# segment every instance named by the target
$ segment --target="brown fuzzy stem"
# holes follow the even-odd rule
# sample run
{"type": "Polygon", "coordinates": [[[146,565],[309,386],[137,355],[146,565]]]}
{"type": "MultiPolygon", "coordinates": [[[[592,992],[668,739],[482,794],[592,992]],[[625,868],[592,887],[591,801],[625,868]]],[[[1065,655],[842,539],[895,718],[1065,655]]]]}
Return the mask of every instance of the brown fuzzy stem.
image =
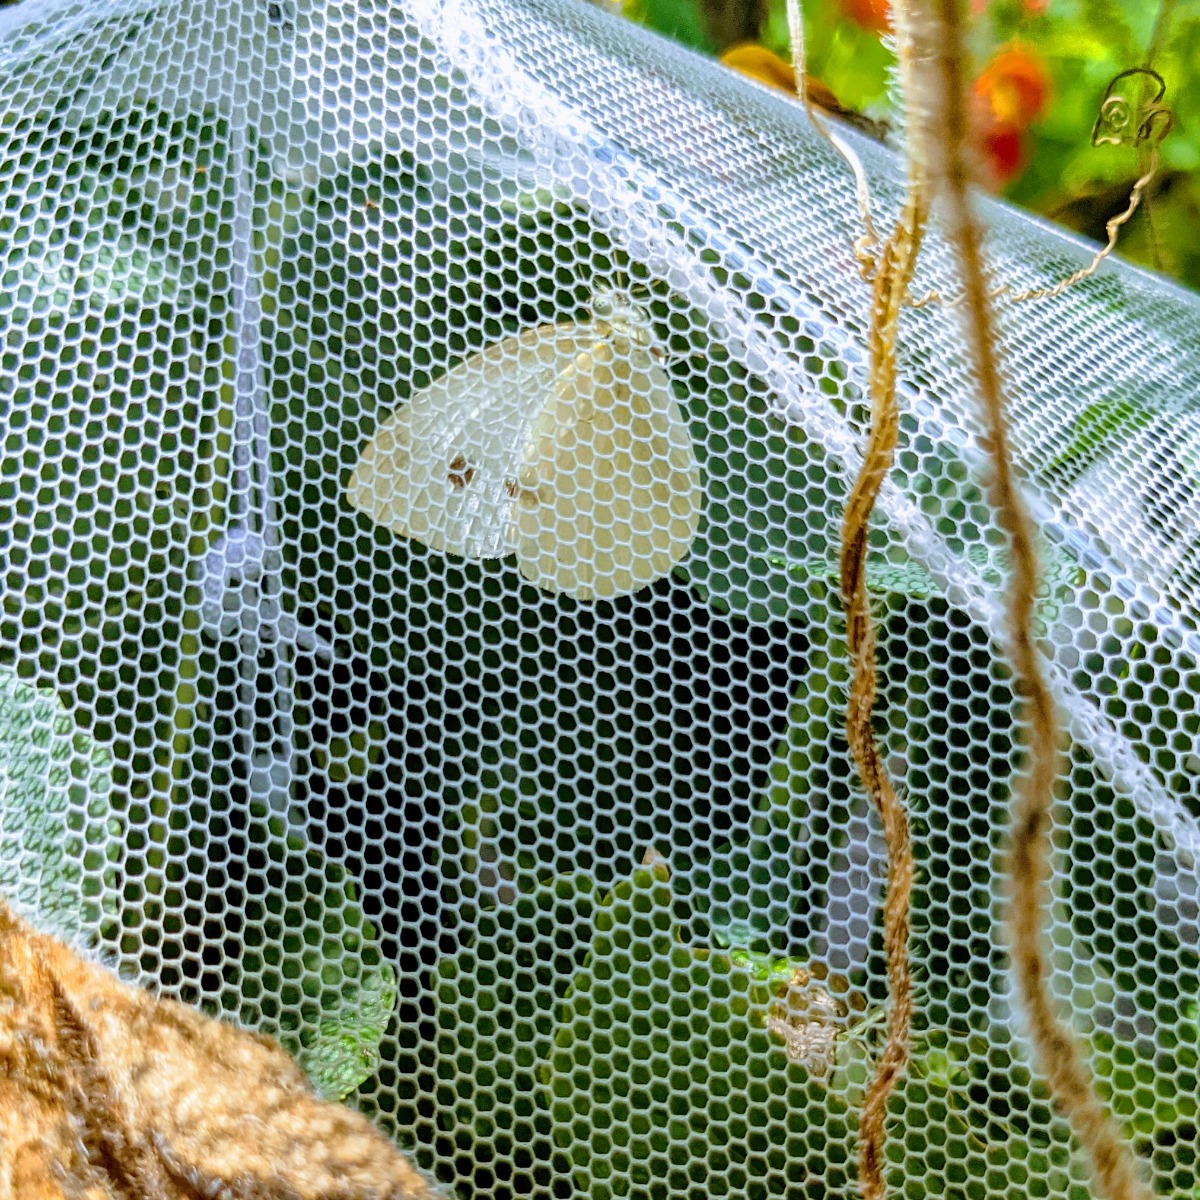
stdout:
{"type": "Polygon", "coordinates": [[[1058,772],[1058,740],[1054,708],[1036,650],[1033,625],[1038,569],[1030,522],[1014,482],[979,229],[969,196],[967,93],[960,0],[924,0],[939,49],[937,64],[940,128],[929,155],[946,198],[948,234],[957,251],[962,277],[968,334],[983,403],[987,437],[993,460],[993,503],[1011,540],[1013,569],[1008,598],[1012,664],[1018,693],[1026,699],[1030,765],[1018,788],[1009,861],[1012,954],[1034,1046],[1054,1099],[1066,1114],[1079,1141],[1090,1156],[1100,1194],[1113,1200],[1149,1200],[1150,1192],[1138,1179],[1132,1157],[1094,1092],[1090,1072],[1071,1032],[1055,1016],[1047,981],[1049,969],[1042,942],[1042,921],[1050,872],[1048,838],[1053,789],[1058,772]]]}
{"type": "Polygon", "coordinates": [[[921,132],[924,107],[917,81],[918,65],[927,51],[910,18],[911,0],[892,0],[900,74],[904,88],[908,173],[907,192],[896,226],[882,249],[870,256],[869,276],[873,290],[869,332],[871,424],[862,467],[849,497],[844,516],[840,582],[847,623],[847,638],[852,674],[847,716],[848,740],[862,783],[880,816],[885,836],[887,877],[883,914],[884,942],[890,998],[885,1045],[864,1096],[859,1129],[859,1187],[865,1200],[883,1200],[886,1192],[884,1178],[887,1104],[908,1060],[913,1001],[908,943],[910,906],[914,869],[907,815],[884,768],[870,721],[877,690],[876,652],[865,573],[870,517],[894,457],[899,423],[896,394],[898,321],[913,277],[927,215],[927,193],[921,132]]]}
{"type": "Polygon", "coordinates": [[[900,311],[914,270],[925,217],[920,185],[912,187],[897,226],[884,248],[874,283],[870,333],[872,420],[864,461],[847,503],[842,532],[841,589],[846,613],[848,645],[853,675],[847,715],[848,740],[864,786],[880,815],[886,840],[888,872],[883,918],[885,951],[891,1000],[885,1045],[863,1102],[860,1130],[860,1187],[865,1200],[882,1200],[886,1109],[888,1098],[907,1061],[913,1005],[911,975],[908,957],[909,913],[913,876],[913,859],[907,817],[883,766],[870,722],[877,688],[875,642],[865,576],[870,515],[893,459],[899,431],[896,399],[896,346],[900,311]]]}

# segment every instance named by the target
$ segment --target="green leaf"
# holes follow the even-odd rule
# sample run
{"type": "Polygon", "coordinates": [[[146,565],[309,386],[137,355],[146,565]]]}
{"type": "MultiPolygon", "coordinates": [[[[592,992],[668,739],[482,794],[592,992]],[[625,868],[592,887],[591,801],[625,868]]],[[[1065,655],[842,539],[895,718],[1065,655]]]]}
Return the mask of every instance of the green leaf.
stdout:
{"type": "Polygon", "coordinates": [[[535,1135],[533,1121],[540,1097],[540,1069],[550,1053],[558,1003],[579,966],[590,935],[594,908],[593,881],[584,874],[561,875],[518,897],[514,904],[480,912],[477,921],[478,940],[472,947],[438,961],[434,983],[436,1004],[439,1092],[461,1128],[469,1129],[476,1140],[487,1143],[496,1136],[495,1113],[508,1109],[515,1114],[518,1138],[527,1144],[535,1135]]]}
{"type": "MultiPolygon", "coordinates": [[[[59,248],[48,248],[37,258],[9,265],[0,276],[0,295],[4,296],[3,309],[16,324],[25,324],[54,312],[73,319],[94,314],[88,332],[97,332],[99,319],[121,305],[133,311],[166,303],[188,310],[194,303],[191,290],[193,271],[164,253],[150,249],[113,224],[92,229],[86,236],[83,252],[75,258],[59,248]]],[[[47,222],[35,223],[35,230],[47,238],[53,233],[47,222]]]]}
{"type": "Polygon", "coordinates": [[[374,1073],[379,1062],[379,1047],[394,1014],[397,999],[395,972],[383,960],[378,940],[359,903],[354,883],[343,867],[306,842],[300,834],[286,829],[281,818],[255,813],[268,857],[260,894],[247,898],[243,991],[250,1003],[242,1004],[241,1020],[275,1036],[300,1064],[321,1096],[340,1100],[374,1073]]]}
{"type": "MultiPolygon", "coordinates": [[[[769,410],[766,388],[743,371],[701,327],[692,333],[687,353],[704,357],[704,383],[688,400],[695,448],[705,478],[706,502],[699,533],[689,556],[675,571],[712,609],[760,624],[795,619],[811,629],[830,608],[838,612],[840,526],[844,484],[823,450],[798,427],[781,422],[769,410]]],[[[960,458],[919,445],[914,434],[895,471],[896,482],[919,503],[960,558],[962,568],[992,588],[1001,586],[1007,574],[1005,550],[982,543],[983,529],[991,522],[984,496],[960,458]]],[[[945,593],[923,565],[889,542],[885,553],[879,531],[875,531],[865,573],[871,596],[898,601],[930,601],[945,593]]],[[[1043,547],[1044,588],[1038,616],[1049,625],[1079,569],[1063,549],[1043,547]]],[[[828,348],[800,339],[805,366],[836,408],[841,369],[831,360],[828,348]]]]}
{"type": "MultiPolygon", "coordinates": [[[[845,1104],[789,1054],[766,1022],[799,968],[795,962],[741,951],[723,952],[682,944],[673,923],[671,886],[663,863],[640,868],[597,905],[590,955],[561,1004],[551,1059],[543,1075],[557,1143],[570,1157],[577,1189],[594,1200],[658,1195],[667,1179],[671,1195],[693,1186],[699,1195],[734,1194],[764,1199],[786,1185],[801,1190],[809,1178],[809,1161],[849,1133],[851,1115],[845,1104]],[[752,1147],[757,1164],[749,1171],[744,1147],[752,1147]]],[[[829,1155],[824,1181],[831,1194],[848,1184],[844,1155],[829,1155]]]]}
{"type": "MultiPolygon", "coordinates": [[[[24,214],[0,215],[0,338],[8,337],[12,393],[5,406],[0,464],[0,504],[9,516],[0,532],[0,571],[5,579],[0,636],[43,670],[84,725],[95,718],[94,693],[109,696],[117,777],[125,770],[161,789],[169,774],[149,765],[148,743],[132,730],[171,721],[148,693],[138,694],[129,669],[149,620],[164,643],[179,643],[190,527],[199,534],[222,515],[228,436],[220,430],[220,373],[197,368],[220,354],[214,278],[198,282],[196,266],[184,263],[130,206],[140,209],[127,166],[124,183],[82,166],[106,144],[101,130],[57,145],[45,178],[24,214]],[[37,634],[23,632],[30,611],[38,614],[37,634]],[[79,662],[96,662],[99,672],[78,670],[79,662]]],[[[179,685],[166,652],[157,666],[160,692],[176,693],[179,685]]],[[[119,801],[145,799],[138,784],[119,801]]]]}
{"type": "Polygon", "coordinates": [[[1091,1065],[1097,1080],[1097,1092],[1123,1122],[1128,1136],[1135,1139],[1193,1125],[1200,1119],[1200,1009],[1194,1000],[1181,1004],[1173,1024],[1167,1019],[1159,1019],[1154,1048],[1142,1048],[1133,1042],[1117,1038],[1107,1029],[1096,1030],[1091,1039],[1091,1065]]]}
{"type": "MultiPolygon", "coordinates": [[[[808,556],[792,560],[783,555],[769,553],[748,564],[748,570],[734,574],[736,585],[711,594],[704,584],[696,582],[701,573],[690,567],[680,567],[676,573],[691,579],[699,596],[721,612],[733,612],[756,621],[802,615],[812,595],[809,585],[816,579],[836,588],[839,575],[839,564],[830,557],[808,556]]],[[[938,594],[939,588],[923,566],[913,561],[893,562],[870,561],[866,567],[867,589],[874,595],[894,595],[923,600],[938,594]]]]}
{"type": "Polygon", "coordinates": [[[800,881],[796,879],[786,844],[780,839],[771,854],[770,816],[761,814],[762,803],[753,823],[749,844],[719,844],[710,855],[701,856],[690,873],[694,911],[708,918],[711,939],[721,949],[768,950],[785,937],[794,908],[805,906],[800,881]]]}
{"type": "MultiPolygon", "coordinates": [[[[701,331],[693,335],[690,354],[704,358],[705,370],[677,383],[695,388],[698,377],[706,383],[690,397],[689,408],[694,447],[705,481],[706,499],[699,531],[690,555],[676,570],[676,576],[687,581],[703,601],[719,613],[732,613],[761,624],[803,615],[807,601],[806,580],[789,576],[788,564],[832,556],[838,521],[836,473],[829,470],[827,456],[796,425],[784,425],[768,411],[766,390],[701,331]]],[[[815,372],[826,367],[814,350],[808,361],[815,372]]]]}
{"type": "Polygon", "coordinates": [[[70,940],[96,931],[100,916],[94,868],[104,862],[104,842],[120,835],[110,817],[111,756],[79,730],[55,691],[22,682],[10,668],[0,668],[0,890],[42,928],[70,940]]]}
{"type": "MultiPolygon", "coordinates": [[[[913,560],[884,561],[868,560],[865,571],[868,590],[872,595],[901,597],[908,600],[926,601],[942,595],[943,590],[921,564],[913,560]]],[[[1056,601],[1077,580],[1079,571],[1074,559],[1064,550],[1047,548],[1043,545],[1041,549],[1042,566],[1041,617],[1045,621],[1058,612],[1056,601]]],[[[976,544],[969,547],[965,557],[967,565],[992,588],[1003,587],[1009,572],[1007,551],[976,544]]],[[[770,562],[786,572],[795,583],[805,585],[812,579],[823,579],[832,584],[838,581],[839,567],[831,561],[812,558],[794,563],[772,555],[770,562]]]]}
{"type": "MultiPolygon", "coordinates": [[[[729,573],[735,584],[720,580],[721,592],[710,592],[703,582],[707,571],[690,562],[675,572],[691,581],[699,596],[722,612],[733,612],[755,621],[791,616],[811,618],[815,583],[823,584],[830,595],[837,591],[840,565],[830,557],[811,556],[795,559],[771,552],[748,564],[749,570],[729,573]]],[[[866,583],[871,596],[926,602],[942,595],[944,591],[920,563],[906,559],[880,560],[874,557],[866,565],[866,583]]],[[[1053,623],[1065,597],[1079,580],[1079,566],[1066,550],[1041,546],[1042,576],[1037,615],[1043,624],[1053,623]]],[[[967,549],[965,565],[992,588],[1002,587],[1007,577],[1007,551],[976,544],[967,549]]]]}
{"type": "Polygon", "coordinates": [[[1063,484],[1070,484],[1099,460],[1117,449],[1118,440],[1124,441],[1153,422],[1156,414],[1151,408],[1123,397],[1109,396],[1084,408],[1073,424],[1069,442],[1050,464],[1046,471],[1063,484]]]}

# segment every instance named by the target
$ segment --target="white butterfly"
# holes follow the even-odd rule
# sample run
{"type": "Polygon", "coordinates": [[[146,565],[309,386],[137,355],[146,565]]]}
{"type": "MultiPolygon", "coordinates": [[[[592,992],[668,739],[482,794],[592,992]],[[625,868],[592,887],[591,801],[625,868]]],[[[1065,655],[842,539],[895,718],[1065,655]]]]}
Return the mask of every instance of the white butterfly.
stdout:
{"type": "Polygon", "coordinates": [[[346,488],[349,504],[391,530],[444,553],[486,560],[515,554],[521,574],[541,588],[587,600],[630,594],[668,574],[688,553],[697,530],[703,500],[699,472],[688,428],[658,358],[648,313],[620,292],[597,291],[590,322],[538,326],[489,346],[416,393],[378,428],[362,452],[346,488]]]}

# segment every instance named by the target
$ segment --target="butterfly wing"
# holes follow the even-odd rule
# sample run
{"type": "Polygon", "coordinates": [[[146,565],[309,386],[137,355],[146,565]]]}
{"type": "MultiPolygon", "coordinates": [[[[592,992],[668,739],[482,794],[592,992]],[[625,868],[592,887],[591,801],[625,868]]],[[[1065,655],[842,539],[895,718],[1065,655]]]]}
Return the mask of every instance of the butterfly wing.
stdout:
{"type": "Polygon", "coordinates": [[[532,424],[554,399],[558,381],[593,338],[590,325],[545,325],[502,340],[474,355],[410,397],[378,429],[362,451],[345,490],[349,504],[400,536],[413,539],[441,552],[473,559],[501,558],[514,550],[513,515],[516,473],[527,449],[532,424]]]}
{"type": "Polygon", "coordinates": [[[699,471],[688,429],[666,375],[645,347],[601,327],[558,378],[554,396],[534,421],[527,453],[517,475],[516,552],[521,575],[546,590],[589,600],[630,594],[668,574],[688,553],[696,533],[703,500],[699,471]]]}

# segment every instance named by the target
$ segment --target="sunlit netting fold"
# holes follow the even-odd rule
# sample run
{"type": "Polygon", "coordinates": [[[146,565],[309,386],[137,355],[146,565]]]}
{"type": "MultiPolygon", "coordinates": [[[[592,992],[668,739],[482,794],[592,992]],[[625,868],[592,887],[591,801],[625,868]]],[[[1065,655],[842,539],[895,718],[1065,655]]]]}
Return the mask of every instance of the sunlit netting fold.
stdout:
{"type": "MultiPolygon", "coordinates": [[[[44,925],[103,954],[130,978],[280,1036],[322,1090],[359,1104],[462,1196],[842,1196],[853,1190],[856,1108],[882,1023],[881,840],[850,763],[842,724],[848,674],[837,585],[838,527],[865,429],[867,287],[858,275],[852,177],[796,105],[592,7],[496,0],[27,3],[0,16],[0,571],[0,889],[44,925]]],[[[1042,541],[1039,635],[1068,741],[1055,811],[1054,988],[1159,1193],[1193,1195],[1200,1044],[1200,325],[1195,297],[1115,262],[1053,301],[999,302],[1015,462],[1042,541]]],[[[958,311],[936,304],[903,317],[899,458],[877,508],[868,576],[882,641],[878,729],[912,820],[918,868],[913,921],[918,1019],[911,1066],[892,1108],[892,1186],[935,1196],[1085,1195],[1068,1136],[1033,1079],[1005,960],[1000,865],[1020,740],[1001,615],[1006,543],[992,513],[958,311]]],[[[1092,249],[1018,213],[988,206],[990,266],[1013,289],[1052,284],[1088,260],[1092,249]]],[[[901,164],[849,131],[869,170],[883,228],[896,210],[901,164]]],[[[935,233],[924,247],[915,291],[955,292],[952,257],[935,233]]]]}

